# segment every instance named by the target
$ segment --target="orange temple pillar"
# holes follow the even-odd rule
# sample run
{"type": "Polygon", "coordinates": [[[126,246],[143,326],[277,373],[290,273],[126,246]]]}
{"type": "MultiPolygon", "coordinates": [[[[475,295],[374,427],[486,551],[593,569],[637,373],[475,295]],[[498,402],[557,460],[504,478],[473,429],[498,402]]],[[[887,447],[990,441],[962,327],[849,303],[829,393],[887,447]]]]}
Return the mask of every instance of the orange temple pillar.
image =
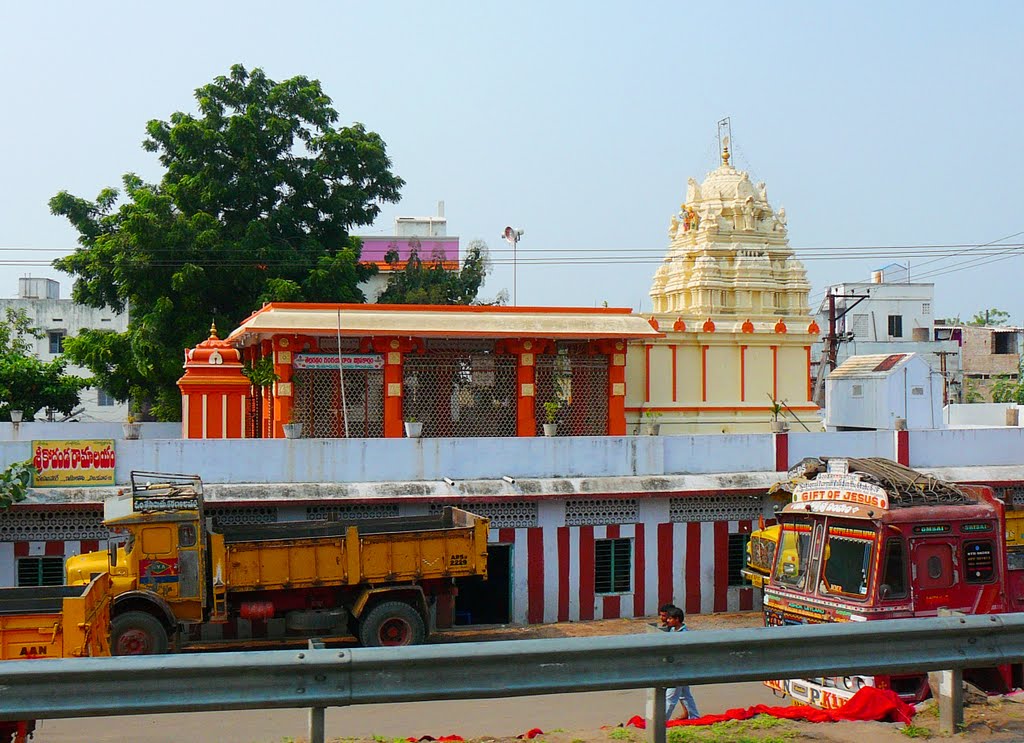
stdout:
{"type": "Polygon", "coordinates": [[[294,404],[293,355],[297,347],[296,338],[288,336],[276,336],[273,341],[273,354],[274,370],[278,377],[275,387],[275,394],[273,400],[273,413],[272,438],[284,438],[283,424],[291,422],[294,404]]]}
{"type": "Polygon", "coordinates": [[[371,345],[374,351],[383,355],[384,359],[383,375],[384,391],[384,416],[383,429],[385,438],[401,438],[404,434],[403,400],[404,396],[404,355],[422,347],[421,343],[409,338],[372,338],[371,345]]]}
{"type": "Polygon", "coordinates": [[[517,387],[516,432],[517,437],[532,437],[537,435],[536,420],[536,355],[546,351],[551,342],[546,340],[519,339],[521,340],[504,340],[499,347],[499,352],[517,355],[516,383],[517,387]]]}
{"type": "Polygon", "coordinates": [[[624,340],[603,340],[594,344],[595,350],[607,354],[609,358],[608,375],[608,407],[607,434],[617,436],[626,435],[625,402],[625,373],[626,345],[624,340]]]}
{"type": "Polygon", "coordinates": [[[229,342],[218,338],[215,326],[211,326],[210,337],[185,353],[184,374],[177,382],[182,395],[182,437],[186,439],[230,438],[246,438],[245,420],[248,410],[250,381],[242,372],[242,353],[229,342]]]}

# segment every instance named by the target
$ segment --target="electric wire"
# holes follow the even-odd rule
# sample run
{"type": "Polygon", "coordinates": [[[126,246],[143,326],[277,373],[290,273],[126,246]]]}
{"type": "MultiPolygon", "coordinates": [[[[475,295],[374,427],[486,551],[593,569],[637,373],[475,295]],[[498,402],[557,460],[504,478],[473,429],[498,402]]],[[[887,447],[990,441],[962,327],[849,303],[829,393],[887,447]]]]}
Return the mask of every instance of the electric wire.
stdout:
{"type": "MultiPolygon", "coordinates": [[[[535,253],[544,255],[527,255],[517,258],[519,263],[540,265],[621,264],[660,264],[673,257],[660,250],[632,249],[595,249],[524,250],[519,253],[535,253]]],[[[240,248],[225,248],[206,255],[184,255],[177,248],[152,248],[134,255],[140,259],[145,259],[153,265],[178,265],[184,262],[200,261],[209,265],[250,265],[268,263],[294,263],[295,255],[265,256],[253,255],[251,250],[240,248]]],[[[903,259],[916,256],[939,256],[935,260],[963,256],[963,251],[923,249],[909,256],[903,247],[897,253],[888,248],[868,248],[847,252],[828,249],[815,251],[797,248],[794,257],[802,262],[813,261],[831,261],[903,259]]],[[[1024,243],[977,247],[963,265],[998,256],[1013,257],[1024,253],[1024,243]]],[[[0,265],[48,265],[53,261],[43,258],[0,258],[0,265]]],[[[505,255],[511,251],[491,250],[487,258],[494,264],[513,264],[513,258],[505,255]]],[[[917,276],[929,275],[934,272],[944,272],[948,267],[939,267],[917,276]]],[[[435,256],[421,256],[424,264],[433,263],[435,256]]],[[[58,253],[58,249],[35,249],[35,253],[47,250],[58,253]]]]}

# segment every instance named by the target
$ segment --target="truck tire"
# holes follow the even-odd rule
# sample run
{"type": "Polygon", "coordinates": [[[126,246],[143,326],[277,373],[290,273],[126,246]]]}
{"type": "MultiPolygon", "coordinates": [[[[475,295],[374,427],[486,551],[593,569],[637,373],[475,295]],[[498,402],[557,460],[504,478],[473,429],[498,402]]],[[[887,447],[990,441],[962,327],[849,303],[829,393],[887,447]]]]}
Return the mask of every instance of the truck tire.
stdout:
{"type": "Polygon", "coordinates": [[[111,625],[111,650],[113,655],[146,655],[167,653],[169,644],[167,630],[159,620],[150,614],[138,611],[129,611],[114,618],[111,625]]]}
{"type": "Polygon", "coordinates": [[[416,645],[423,643],[425,636],[425,627],[421,616],[412,606],[400,601],[389,601],[378,604],[361,618],[359,638],[362,645],[368,647],[416,645]]]}

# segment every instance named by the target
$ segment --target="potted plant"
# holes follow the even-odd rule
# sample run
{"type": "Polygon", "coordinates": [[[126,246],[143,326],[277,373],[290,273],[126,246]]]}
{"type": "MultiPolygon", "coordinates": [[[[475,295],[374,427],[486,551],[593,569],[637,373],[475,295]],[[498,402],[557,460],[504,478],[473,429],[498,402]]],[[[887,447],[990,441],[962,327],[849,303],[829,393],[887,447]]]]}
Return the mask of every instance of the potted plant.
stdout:
{"type": "Polygon", "coordinates": [[[779,420],[779,416],[784,412],[785,401],[779,401],[769,394],[769,398],[771,402],[769,409],[771,416],[771,430],[775,433],[780,433],[788,431],[789,425],[787,421],[783,420],[779,420]]]}
{"type": "Polygon", "coordinates": [[[273,362],[273,357],[268,355],[260,358],[254,361],[246,361],[243,365],[242,374],[248,378],[253,386],[261,389],[272,386],[276,382],[280,380],[280,376],[276,373],[273,362]]]}
{"type": "Polygon", "coordinates": [[[423,423],[414,416],[408,416],[404,422],[404,426],[406,437],[411,438],[421,438],[423,423]]]}
{"type": "Polygon", "coordinates": [[[294,408],[289,415],[289,421],[281,425],[286,439],[297,439],[302,437],[302,423],[294,421],[294,408]]]}
{"type": "Polygon", "coordinates": [[[555,401],[548,401],[543,404],[543,408],[545,413],[545,422],[543,426],[544,435],[550,437],[557,435],[557,424],[556,419],[561,406],[559,402],[555,401]]]}
{"type": "Polygon", "coordinates": [[[136,408],[133,402],[129,407],[129,411],[122,425],[124,438],[130,440],[135,440],[140,438],[141,429],[141,425],[136,418],[136,408]]]}
{"type": "Polygon", "coordinates": [[[659,411],[653,410],[648,410],[643,412],[644,426],[644,431],[646,435],[651,435],[655,436],[659,434],[660,430],[660,419],[663,414],[659,411]]]}

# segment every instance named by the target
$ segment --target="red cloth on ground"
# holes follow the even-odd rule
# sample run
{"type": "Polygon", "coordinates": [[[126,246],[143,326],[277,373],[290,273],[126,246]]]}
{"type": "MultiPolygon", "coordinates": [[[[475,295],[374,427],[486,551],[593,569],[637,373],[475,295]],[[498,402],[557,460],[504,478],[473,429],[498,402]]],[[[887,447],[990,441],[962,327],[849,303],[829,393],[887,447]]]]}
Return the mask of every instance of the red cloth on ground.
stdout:
{"type": "Polygon", "coordinates": [[[528,731],[516,737],[519,739],[533,739],[539,735],[543,735],[543,731],[539,728],[533,728],[528,731]]]}
{"type": "MultiPolygon", "coordinates": [[[[727,710],[724,714],[706,715],[699,718],[670,720],[666,726],[709,725],[729,720],[746,720],[762,714],[785,719],[819,722],[852,721],[881,721],[910,723],[915,709],[901,700],[894,691],[863,686],[852,698],[836,710],[824,710],[804,705],[781,707],[770,707],[766,705],[758,705],[744,709],[740,708],[727,710]]],[[[645,719],[635,715],[625,725],[645,729],[645,719]]]]}

